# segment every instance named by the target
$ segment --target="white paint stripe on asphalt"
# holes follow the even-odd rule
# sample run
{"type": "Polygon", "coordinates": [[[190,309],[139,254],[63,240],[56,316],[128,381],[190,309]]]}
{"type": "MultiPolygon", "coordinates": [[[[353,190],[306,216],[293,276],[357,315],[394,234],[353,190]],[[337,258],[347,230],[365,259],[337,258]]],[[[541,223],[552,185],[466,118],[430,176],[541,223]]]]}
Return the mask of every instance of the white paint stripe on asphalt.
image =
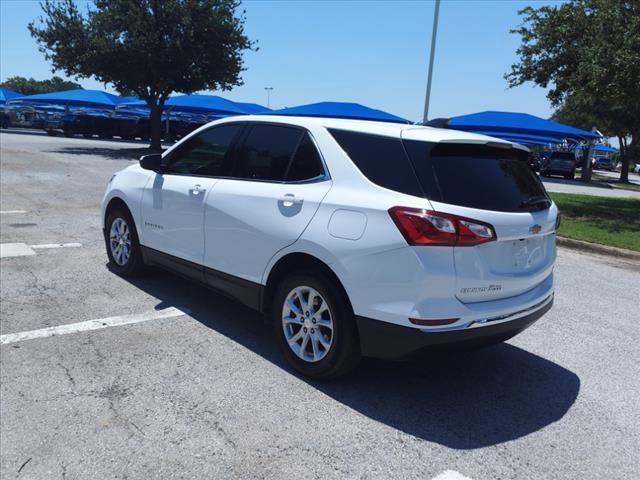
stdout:
{"type": "Polygon", "coordinates": [[[447,470],[432,479],[435,480],[472,480],[472,479],[463,475],[456,471],[452,470],[447,470]]]}
{"type": "Polygon", "coordinates": [[[82,247],[82,243],[66,243],[62,244],[45,244],[31,245],[32,250],[33,249],[44,249],[65,248],[82,247]]]}
{"type": "Polygon", "coordinates": [[[36,255],[36,253],[31,247],[24,243],[2,243],[0,246],[0,258],[36,255]]]}
{"type": "Polygon", "coordinates": [[[50,337],[101,329],[138,323],[154,320],[178,317],[190,313],[185,309],[181,310],[174,307],[156,311],[139,314],[124,315],[86,321],[77,323],[61,325],[41,329],[10,334],[0,335],[0,344],[4,345],[21,341],[50,337]]]}
{"type": "Polygon", "coordinates": [[[28,212],[24,210],[3,210],[5,211],[0,211],[0,214],[24,214],[28,212]]]}

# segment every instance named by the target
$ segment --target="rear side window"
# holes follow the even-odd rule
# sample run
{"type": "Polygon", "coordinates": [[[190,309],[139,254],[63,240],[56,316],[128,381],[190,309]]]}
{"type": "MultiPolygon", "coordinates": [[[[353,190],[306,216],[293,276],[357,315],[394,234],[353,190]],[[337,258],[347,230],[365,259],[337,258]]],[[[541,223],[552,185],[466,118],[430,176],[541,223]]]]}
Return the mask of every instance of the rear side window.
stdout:
{"type": "Polygon", "coordinates": [[[216,176],[224,175],[223,167],[229,147],[242,128],[239,124],[215,127],[200,133],[179,146],[177,150],[170,155],[169,162],[166,172],[171,173],[216,176]]]}
{"type": "Polygon", "coordinates": [[[361,172],[372,182],[382,187],[402,193],[417,196],[425,196],[414,173],[403,148],[402,141],[398,138],[387,137],[340,130],[330,129],[329,132],[361,172]]]}
{"type": "Polygon", "coordinates": [[[288,166],[302,135],[302,131],[299,129],[275,125],[254,125],[249,132],[239,152],[235,164],[233,177],[254,180],[260,180],[283,181],[288,166]]]}
{"type": "Polygon", "coordinates": [[[286,176],[286,181],[301,181],[310,180],[322,176],[324,172],[322,161],[315,145],[308,133],[305,133],[296,151],[286,176]]]}
{"type": "Polygon", "coordinates": [[[547,195],[538,177],[527,163],[527,154],[518,150],[493,147],[485,145],[459,144],[438,144],[416,141],[404,141],[405,147],[428,198],[450,204],[480,209],[507,212],[522,212],[547,207],[543,204],[534,200],[546,199],[547,195]]]}
{"type": "Polygon", "coordinates": [[[569,152],[554,152],[551,154],[551,158],[554,159],[571,160],[575,161],[575,156],[573,153],[569,152]]]}

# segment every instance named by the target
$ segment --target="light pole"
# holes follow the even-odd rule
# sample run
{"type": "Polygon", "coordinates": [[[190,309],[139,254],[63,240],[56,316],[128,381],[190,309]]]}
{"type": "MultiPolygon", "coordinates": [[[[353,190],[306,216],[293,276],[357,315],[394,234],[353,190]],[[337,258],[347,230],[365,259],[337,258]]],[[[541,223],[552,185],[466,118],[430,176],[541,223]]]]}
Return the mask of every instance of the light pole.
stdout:
{"type": "Polygon", "coordinates": [[[274,88],[272,87],[264,87],[264,88],[267,93],[267,108],[271,107],[270,106],[270,92],[274,90],[274,88]]]}
{"type": "Polygon", "coordinates": [[[425,100],[423,119],[423,123],[426,123],[428,120],[428,114],[432,81],[433,66],[434,60],[435,48],[439,14],[440,0],[435,0],[434,18],[433,25],[428,72],[427,86],[425,100]]]}

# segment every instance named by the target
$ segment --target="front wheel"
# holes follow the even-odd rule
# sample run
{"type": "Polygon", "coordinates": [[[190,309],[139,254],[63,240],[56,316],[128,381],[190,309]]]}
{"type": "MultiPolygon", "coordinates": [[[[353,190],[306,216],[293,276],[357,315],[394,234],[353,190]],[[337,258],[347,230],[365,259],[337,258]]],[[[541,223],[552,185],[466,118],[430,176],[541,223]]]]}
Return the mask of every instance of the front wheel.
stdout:
{"type": "Polygon", "coordinates": [[[329,277],[321,273],[298,272],[287,276],[281,283],[276,292],[272,309],[272,321],[275,334],[280,347],[290,365],[299,372],[306,376],[317,379],[335,378],[347,373],[357,366],[360,359],[359,341],[353,313],[344,294],[329,277]]]}
{"type": "Polygon", "coordinates": [[[105,237],[108,255],[111,269],[121,276],[132,276],[141,273],[144,267],[141,251],[134,222],[129,212],[117,209],[108,214],[105,224],[105,237]]]}

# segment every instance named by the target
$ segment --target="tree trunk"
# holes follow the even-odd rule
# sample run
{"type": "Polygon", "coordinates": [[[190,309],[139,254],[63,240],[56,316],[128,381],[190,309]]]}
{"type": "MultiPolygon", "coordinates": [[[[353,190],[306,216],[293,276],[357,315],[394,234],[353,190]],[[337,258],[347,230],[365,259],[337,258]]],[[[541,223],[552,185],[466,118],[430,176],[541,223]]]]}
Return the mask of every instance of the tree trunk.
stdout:
{"type": "Polygon", "coordinates": [[[629,153],[627,145],[625,136],[621,135],[623,136],[618,136],[620,151],[620,155],[622,162],[620,176],[619,182],[623,183],[628,183],[629,157],[629,153]]]}
{"type": "Polygon", "coordinates": [[[583,151],[583,163],[581,173],[581,181],[587,183],[591,182],[592,172],[591,163],[591,159],[593,155],[594,142],[591,139],[583,151]]]}
{"type": "Polygon", "coordinates": [[[149,104],[150,112],[150,126],[151,140],[150,149],[155,152],[161,152],[162,150],[161,144],[162,132],[162,106],[158,105],[154,103],[155,104],[149,104]]]}

